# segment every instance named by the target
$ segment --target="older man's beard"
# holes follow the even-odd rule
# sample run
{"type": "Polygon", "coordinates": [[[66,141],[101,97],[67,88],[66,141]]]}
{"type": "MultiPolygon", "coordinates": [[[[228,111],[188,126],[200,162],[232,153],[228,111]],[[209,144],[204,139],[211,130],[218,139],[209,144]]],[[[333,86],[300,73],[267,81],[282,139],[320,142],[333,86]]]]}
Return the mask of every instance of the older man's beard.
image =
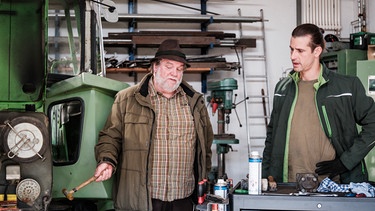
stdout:
{"type": "MultiPolygon", "coordinates": [[[[156,71],[154,75],[154,79],[157,86],[161,88],[163,90],[169,92],[173,92],[178,88],[182,81],[182,77],[177,81],[175,85],[171,86],[167,81],[169,80],[168,78],[164,79],[160,74],[160,71],[156,71]]],[[[175,79],[177,78],[172,78],[175,79]]]]}

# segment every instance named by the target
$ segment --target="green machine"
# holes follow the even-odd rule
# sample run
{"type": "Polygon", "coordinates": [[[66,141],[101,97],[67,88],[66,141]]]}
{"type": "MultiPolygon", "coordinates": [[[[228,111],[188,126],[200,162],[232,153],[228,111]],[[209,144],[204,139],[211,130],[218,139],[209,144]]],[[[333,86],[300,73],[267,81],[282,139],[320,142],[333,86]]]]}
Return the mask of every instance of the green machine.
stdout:
{"type": "Polygon", "coordinates": [[[48,119],[44,112],[43,99],[44,101],[45,67],[46,61],[43,36],[46,37],[45,22],[43,18],[47,13],[47,6],[45,2],[40,0],[20,1],[0,1],[0,74],[1,79],[0,88],[0,176],[0,193],[3,203],[8,205],[10,209],[14,207],[33,210],[43,210],[47,208],[51,200],[52,184],[52,161],[48,119]]]}
{"type": "Polygon", "coordinates": [[[236,108],[235,99],[233,99],[233,90],[237,90],[238,86],[236,80],[232,78],[227,78],[220,81],[210,82],[208,84],[208,90],[211,91],[211,96],[209,96],[207,100],[210,104],[212,108],[212,113],[214,116],[216,112],[218,117],[217,126],[217,134],[214,135],[213,143],[217,145],[218,163],[218,167],[217,178],[222,178],[226,177],[225,168],[225,154],[228,153],[231,148],[231,144],[238,144],[239,140],[235,138],[235,134],[229,134],[225,133],[225,125],[230,123],[230,119],[229,115],[231,114],[232,110],[236,108]]]}
{"type": "MultiPolygon", "coordinates": [[[[111,109],[115,94],[120,90],[128,87],[129,85],[121,82],[87,73],[83,73],[78,76],[67,79],[56,83],[52,85],[47,93],[46,105],[47,111],[51,126],[51,138],[53,161],[53,186],[52,190],[53,202],[49,208],[56,209],[62,202],[66,201],[66,197],[62,191],[64,188],[70,190],[74,188],[80,183],[92,177],[96,167],[96,163],[94,153],[94,148],[97,141],[99,132],[103,127],[107,117],[111,109]]],[[[74,201],[84,201],[87,206],[91,200],[91,206],[95,206],[100,210],[109,210],[113,208],[111,197],[112,195],[112,179],[99,183],[95,182],[74,193],[74,201]]]]}
{"type": "MultiPolygon", "coordinates": [[[[368,95],[372,97],[375,101],[375,60],[367,60],[363,61],[358,61],[357,64],[357,75],[360,79],[366,90],[368,95]]],[[[369,180],[371,181],[375,181],[375,149],[374,147],[368,154],[365,159],[369,174],[369,180]]]]}
{"type": "Polygon", "coordinates": [[[74,193],[73,202],[63,194],[62,189],[72,190],[93,176],[97,164],[94,155],[94,147],[97,142],[99,131],[103,126],[110,111],[116,93],[120,90],[127,88],[129,84],[103,77],[101,64],[100,39],[95,11],[87,8],[92,8],[93,1],[49,0],[14,0],[0,2],[0,75],[2,79],[0,87],[0,194],[1,199],[0,210],[69,210],[80,211],[113,210],[112,191],[112,180],[92,183],[74,193]],[[57,13],[50,17],[53,12],[57,13]]]}
{"type": "Polygon", "coordinates": [[[357,72],[357,69],[356,62],[360,60],[367,60],[367,51],[363,50],[355,49],[344,49],[344,50],[328,52],[321,55],[321,62],[325,64],[331,71],[342,73],[340,74],[351,75],[356,76],[357,72]]]}
{"type": "Polygon", "coordinates": [[[128,84],[101,76],[106,74],[101,72],[102,63],[101,56],[105,54],[100,51],[100,38],[95,17],[99,15],[92,10],[87,10],[87,4],[93,6],[91,1],[72,1],[58,0],[53,2],[49,11],[62,11],[57,13],[64,14],[63,18],[54,18],[54,22],[50,21],[50,28],[55,28],[54,34],[48,36],[52,37],[59,35],[58,42],[49,43],[49,57],[55,58],[49,62],[47,72],[48,80],[44,105],[44,111],[50,122],[50,139],[53,166],[52,189],[52,200],[48,210],[113,210],[112,191],[112,179],[104,182],[93,182],[73,193],[71,198],[64,195],[63,190],[71,191],[92,177],[97,164],[95,159],[94,148],[97,142],[99,132],[103,127],[113,104],[115,94],[119,91],[128,87],[128,84]]]}

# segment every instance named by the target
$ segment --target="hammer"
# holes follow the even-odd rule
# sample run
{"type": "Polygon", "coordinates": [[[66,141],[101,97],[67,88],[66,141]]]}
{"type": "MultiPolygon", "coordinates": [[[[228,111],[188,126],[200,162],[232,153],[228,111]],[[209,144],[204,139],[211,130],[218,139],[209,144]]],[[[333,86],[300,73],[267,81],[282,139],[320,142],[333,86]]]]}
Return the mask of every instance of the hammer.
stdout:
{"type": "Polygon", "coordinates": [[[66,188],[62,189],[62,193],[66,196],[67,199],[72,200],[73,200],[74,196],[73,198],[73,193],[78,191],[80,189],[84,187],[92,182],[96,180],[97,177],[94,176],[82,183],[78,186],[69,191],[68,192],[66,188]]]}

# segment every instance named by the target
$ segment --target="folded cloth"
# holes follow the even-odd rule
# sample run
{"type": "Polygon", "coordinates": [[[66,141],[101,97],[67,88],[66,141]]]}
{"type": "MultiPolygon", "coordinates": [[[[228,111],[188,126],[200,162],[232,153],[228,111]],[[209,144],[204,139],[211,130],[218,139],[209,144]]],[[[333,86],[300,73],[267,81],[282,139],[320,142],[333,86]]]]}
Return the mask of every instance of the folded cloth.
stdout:
{"type": "Polygon", "coordinates": [[[375,197],[375,188],[368,183],[362,182],[364,183],[355,183],[351,182],[350,184],[337,184],[327,177],[328,178],[323,179],[318,188],[317,187],[317,192],[350,192],[358,194],[365,194],[367,198],[368,197],[375,197]]]}
{"type": "Polygon", "coordinates": [[[326,178],[322,180],[318,188],[317,187],[317,192],[350,192],[350,185],[348,184],[338,184],[334,182],[330,179],[327,176],[326,178]]]}
{"type": "Polygon", "coordinates": [[[353,193],[360,194],[365,194],[367,198],[368,197],[375,197],[375,188],[368,183],[363,182],[361,183],[355,183],[351,182],[350,184],[350,188],[353,193]]]}

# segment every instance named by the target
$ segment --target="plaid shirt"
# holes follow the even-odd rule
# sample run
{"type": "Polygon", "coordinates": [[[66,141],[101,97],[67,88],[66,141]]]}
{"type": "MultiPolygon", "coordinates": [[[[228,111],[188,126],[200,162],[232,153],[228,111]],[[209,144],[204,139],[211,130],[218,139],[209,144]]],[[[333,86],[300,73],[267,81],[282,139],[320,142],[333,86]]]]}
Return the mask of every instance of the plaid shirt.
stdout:
{"type": "Polygon", "coordinates": [[[195,186],[193,165],[194,161],[196,137],[193,118],[188,103],[187,96],[179,86],[177,93],[172,97],[168,99],[156,91],[151,79],[149,88],[150,98],[156,113],[156,134],[154,142],[152,181],[152,198],[158,199],[164,201],[170,201],[185,198],[192,194],[195,186]]]}

